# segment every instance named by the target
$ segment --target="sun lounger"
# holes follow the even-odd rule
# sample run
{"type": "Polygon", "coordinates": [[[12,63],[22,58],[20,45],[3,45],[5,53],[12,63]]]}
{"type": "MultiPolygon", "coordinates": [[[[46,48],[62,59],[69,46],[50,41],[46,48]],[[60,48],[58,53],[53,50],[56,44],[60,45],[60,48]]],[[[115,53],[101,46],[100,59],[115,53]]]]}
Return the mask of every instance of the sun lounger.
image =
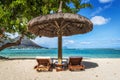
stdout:
{"type": "Polygon", "coordinates": [[[49,57],[36,57],[36,62],[37,60],[38,65],[37,65],[33,68],[36,69],[38,71],[51,71],[51,58],[49,57]]]}
{"type": "Polygon", "coordinates": [[[82,57],[69,57],[68,69],[71,71],[76,70],[84,70],[85,68],[85,66],[81,64],[82,60],[82,57]]]}

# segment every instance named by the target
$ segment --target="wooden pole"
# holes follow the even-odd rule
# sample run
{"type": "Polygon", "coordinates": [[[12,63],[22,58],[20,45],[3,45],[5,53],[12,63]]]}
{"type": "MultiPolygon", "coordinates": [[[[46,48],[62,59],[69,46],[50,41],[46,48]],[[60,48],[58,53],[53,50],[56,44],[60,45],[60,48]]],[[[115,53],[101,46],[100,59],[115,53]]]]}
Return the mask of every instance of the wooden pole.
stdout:
{"type": "Polygon", "coordinates": [[[62,34],[60,34],[62,33],[58,34],[58,64],[62,64],[62,34]]]}
{"type": "MultiPolygon", "coordinates": [[[[62,64],[62,32],[59,25],[57,25],[59,24],[55,22],[55,23],[58,28],[58,64],[62,64]]],[[[63,4],[62,0],[60,2],[60,3],[58,11],[58,13],[62,13],[62,2],[63,4]]]]}

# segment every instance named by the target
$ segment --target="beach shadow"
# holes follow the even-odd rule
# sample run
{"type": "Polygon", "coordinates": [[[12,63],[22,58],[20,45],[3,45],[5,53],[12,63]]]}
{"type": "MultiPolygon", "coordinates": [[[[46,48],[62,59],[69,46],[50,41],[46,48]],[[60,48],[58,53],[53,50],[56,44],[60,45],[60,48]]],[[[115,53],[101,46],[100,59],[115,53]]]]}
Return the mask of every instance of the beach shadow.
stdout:
{"type": "Polygon", "coordinates": [[[85,69],[95,68],[99,66],[97,63],[87,61],[83,61],[81,62],[85,65],[85,69]]]}

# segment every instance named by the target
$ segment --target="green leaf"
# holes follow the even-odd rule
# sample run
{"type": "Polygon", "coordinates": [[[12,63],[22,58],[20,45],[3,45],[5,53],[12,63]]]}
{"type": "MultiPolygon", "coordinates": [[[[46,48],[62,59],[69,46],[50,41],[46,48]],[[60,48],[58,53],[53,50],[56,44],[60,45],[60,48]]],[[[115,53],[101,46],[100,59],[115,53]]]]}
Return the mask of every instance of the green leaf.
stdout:
{"type": "MultiPolygon", "coordinates": [[[[41,15],[45,15],[50,13],[50,11],[54,11],[52,12],[57,13],[59,6],[59,4],[60,0],[0,0],[0,27],[4,27],[6,31],[6,32],[15,33],[13,32],[23,33],[27,33],[27,26],[26,26],[28,22],[28,21],[37,16],[41,15]]],[[[76,13],[81,9],[86,8],[92,8],[92,5],[89,3],[82,3],[83,0],[61,0],[63,1],[63,5],[62,8],[63,12],[76,13]],[[67,5],[69,4],[72,3],[74,4],[74,8],[69,8],[71,7],[67,5]]],[[[27,34],[27,35],[29,38],[31,34],[27,34]]]]}

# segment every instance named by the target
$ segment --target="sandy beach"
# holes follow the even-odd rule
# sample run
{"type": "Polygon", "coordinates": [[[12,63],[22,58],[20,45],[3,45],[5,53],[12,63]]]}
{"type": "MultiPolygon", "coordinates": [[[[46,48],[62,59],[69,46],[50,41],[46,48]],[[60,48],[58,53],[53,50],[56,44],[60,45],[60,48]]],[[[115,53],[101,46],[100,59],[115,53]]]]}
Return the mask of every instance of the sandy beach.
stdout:
{"type": "Polygon", "coordinates": [[[64,71],[56,72],[56,71],[54,68],[52,72],[37,72],[34,68],[34,67],[37,63],[35,59],[24,59],[20,60],[22,59],[16,60],[17,59],[13,60],[0,60],[0,80],[120,80],[120,60],[119,58],[115,59],[109,58],[103,58],[99,59],[91,58],[93,59],[89,58],[91,59],[83,59],[83,63],[86,67],[85,71],[72,71],[72,72],[68,70],[64,71]]]}

